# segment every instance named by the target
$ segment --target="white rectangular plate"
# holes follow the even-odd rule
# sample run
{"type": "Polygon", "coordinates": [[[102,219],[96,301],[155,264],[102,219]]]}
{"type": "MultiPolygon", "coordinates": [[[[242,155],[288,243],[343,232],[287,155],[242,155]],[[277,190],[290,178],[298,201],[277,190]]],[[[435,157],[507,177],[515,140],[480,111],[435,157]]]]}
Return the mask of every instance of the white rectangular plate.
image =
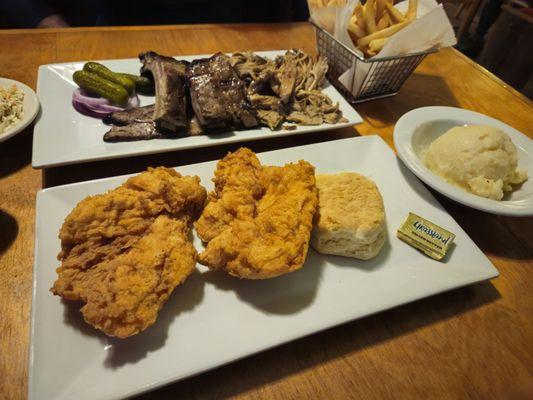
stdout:
{"type": "MultiPolygon", "coordinates": [[[[157,139],[132,142],[105,143],[102,136],[111,128],[98,119],[85,116],[76,111],[71,104],[73,91],[77,86],[72,79],[74,71],[82,69],[84,62],[69,63],[44,65],[39,67],[37,86],[37,92],[41,105],[41,112],[37,119],[34,131],[32,162],[33,168],[39,168],[139,155],[211,146],[222,144],[316,132],[349,126],[362,122],[362,118],[332,85],[327,84],[323,91],[331,98],[334,103],[339,102],[339,106],[348,122],[336,124],[324,124],[317,126],[299,126],[294,130],[286,130],[272,131],[267,127],[209,135],[168,139],[157,139]]],[[[138,74],[141,65],[138,59],[98,61],[115,71],[138,74]]],[[[256,52],[262,56],[271,57],[285,53],[285,51],[256,52]]],[[[154,103],[154,97],[140,96],[142,106],[154,103]]],[[[196,55],[194,56],[177,56],[176,58],[190,61],[210,55],[196,55]]]]}
{"type": "MultiPolygon", "coordinates": [[[[36,238],[30,360],[29,396],[31,400],[66,399],[115,399],[139,393],[210,369],[263,350],[345,322],[451,289],[496,277],[498,272],[462,229],[446,212],[419,181],[397,159],[389,147],[377,135],[333,141],[258,154],[261,162],[268,165],[281,165],[301,159],[310,161],[319,173],[354,171],[367,175],[375,181],[383,196],[387,219],[387,241],[378,258],[368,261],[318,254],[311,250],[302,270],[272,280],[258,281],[239,280],[220,273],[210,273],[203,267],[176,290],[161,312],[157,322],[145,332],[124,341],[109,338],[83,323],[78,311],[65,305],[48,291],[56,278],[55,271],[60,244],[57,235],[64,219],[74,206],[86,196],[104,192],[121,184],[127,176],[84,182],[42,190],[37,197],[36,238]],[[432,260],[396,238],[395,232],[410,210],[457,234],[456,243],[445,263],[432,260]]],[[[183,174],[198,175],[208,190],[212,188],[211,179],[216,165],[214,161],[177,168],[183,174]]],[[[196,239],[195,246],[201,250],[201,243],[196,239]]]]}

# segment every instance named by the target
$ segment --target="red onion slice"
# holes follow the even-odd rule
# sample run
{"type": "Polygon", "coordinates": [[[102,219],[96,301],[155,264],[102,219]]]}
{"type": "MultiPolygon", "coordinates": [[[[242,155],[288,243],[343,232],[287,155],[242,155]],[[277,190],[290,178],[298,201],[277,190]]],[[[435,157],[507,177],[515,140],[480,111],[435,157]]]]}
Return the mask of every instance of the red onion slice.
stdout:
{"type": "Polygon", "coordinates": [[[135,94],[129,97],[126,107],[120,107],[112,104],[107,99],[99,97],[94,97],[89,95],[81,89],[78,88],[73,91],[72,104],[76,110],[85,115],[101,118],[113,112],[120,111],[131,108],[138,107],[140,103],[139,97],[135,94]]]}
{"type": "Polygon", "coordinates": [[[80,113],[88,116],[98,118],[102,118],[109,114],[110,113],[105,113],[94,111],[87,106],[83,103],[77,102],[77,101],[73,99],[72,102],[73,107],[80,113]]]}

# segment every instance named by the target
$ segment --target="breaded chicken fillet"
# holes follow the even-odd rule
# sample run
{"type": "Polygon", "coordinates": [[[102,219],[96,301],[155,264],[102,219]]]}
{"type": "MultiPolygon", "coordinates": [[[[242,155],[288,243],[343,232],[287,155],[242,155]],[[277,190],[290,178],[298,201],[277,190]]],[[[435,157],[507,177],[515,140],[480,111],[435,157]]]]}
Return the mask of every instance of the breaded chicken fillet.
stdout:
{"type": "Polygon", "coordinates": [[[195,226],[199,235],[207,244],[205,250],[199,256],[199,262],[213,269],[221,269],[236,277],[251,279],[263,279],[275,277],[298,269],[303,266],[307,254],[313,218],[317,207],[318,200],[313,166],[305,161],[288,164],[283,167],[261,167],[254,153],[244,147],[220,160],[215,173],[215,191],[211,193],[209,202],[195,226]]]}
{"type": "Polygon", "coordinates": [[[220,234],[235,220],[247,220],[255,217],[257,202],[263,196],[264,188],[261,181],[262,167],[259,161],[253,152],[245,147],[237,151],[229,154],[218,162],[213,181],[216,189],[209,194],[209,203],[194,226],[203,242],[208,242],[220,234]]]}
{"type": "Polygon", "coordinates": [[[199,177],[182,176],[172,169],[161,167],[149,170],[129,179],[121,186],[105,194],[90,196],[80,202],[65,219],[59,235],[62,249],[58,257],[62,265],[57,269],[58,277],[51,289],[53,293],[69,300],[82,301],[86,304],[81,308],[85,321],[109,335],[124,338],[139,333],[154,323],[161,308],[176,286],[185,281],[195,267],[197,254],[189,239],[190,226],[202,209],[206,200],[206,191],[199,183],[199,177]]]}

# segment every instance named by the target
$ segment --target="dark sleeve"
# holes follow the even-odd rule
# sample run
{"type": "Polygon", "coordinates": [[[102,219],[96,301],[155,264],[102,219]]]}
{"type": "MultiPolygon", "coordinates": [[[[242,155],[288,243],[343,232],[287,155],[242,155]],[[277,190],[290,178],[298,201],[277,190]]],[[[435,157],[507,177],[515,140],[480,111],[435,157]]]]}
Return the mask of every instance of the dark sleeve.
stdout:
{"type": "Polygon", "coordinates": [[[8,0],[6,1],[0,0],[0,28],[33,28],[44,18],[54,13],[54,10],[50,6],[39,0],[18,0],[14,1],[8,0]]]}
{"type": "Polygon", "coordinates": [[[309,20],[310,14],[309,16],[309,12],[307,0],[295,0],[294,3],[294,12],[293,21],[305,21],[309,20]]]}

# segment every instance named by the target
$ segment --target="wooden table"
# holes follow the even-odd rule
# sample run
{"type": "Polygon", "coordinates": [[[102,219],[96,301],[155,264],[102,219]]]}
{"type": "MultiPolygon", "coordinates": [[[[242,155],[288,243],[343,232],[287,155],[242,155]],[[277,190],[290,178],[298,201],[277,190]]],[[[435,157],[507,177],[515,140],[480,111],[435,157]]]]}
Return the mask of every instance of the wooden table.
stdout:
{"type": "MultiPolygon", "coordinates": [[[[453,291],[343,325],[279,347],[144,395],[143,399],[178,398],[222,398],[289,399],[293,398],[362,399],[405,399],[409,398],[476,399],[526,398],[533,395],[533,294],[533,219],[499,217],[468,209],[436,196],[500,271],[501,276],[493,281],[453,291]]],[[[31,303],[35,205],[35,193],[44,186],[140,171],[149,165],[177,165],[217,159],[238,145],[97,163],[40,172],[30,166],[32,133],[31,128],[0,146],[0,399],[26,399],[28,366],[29,318],[31,303]]],[[[150,49],[173,55],[199,54],[240,49],[266,50],[299,47],[309,52],[316,52],[312,26],[301,23],[280,25],[224,25],[0,31],[0,76],[19,80],[35,88],[38,66],[45,63],[135,57],[140,51],[150,49]]],[[[529,136],[533,136],[533,104],[476,64],[449,48],[428,57],[395,97],[356,106],[366,121],[354,129],[335,130],[320,136],[313,135],[247,143],[254,151],[262,151],[357,135],[378,134],[391,144],[394,123],[404,113],[417,107],[433,105],[457,106],[475,110],[504,121],[529,136]]]]}

